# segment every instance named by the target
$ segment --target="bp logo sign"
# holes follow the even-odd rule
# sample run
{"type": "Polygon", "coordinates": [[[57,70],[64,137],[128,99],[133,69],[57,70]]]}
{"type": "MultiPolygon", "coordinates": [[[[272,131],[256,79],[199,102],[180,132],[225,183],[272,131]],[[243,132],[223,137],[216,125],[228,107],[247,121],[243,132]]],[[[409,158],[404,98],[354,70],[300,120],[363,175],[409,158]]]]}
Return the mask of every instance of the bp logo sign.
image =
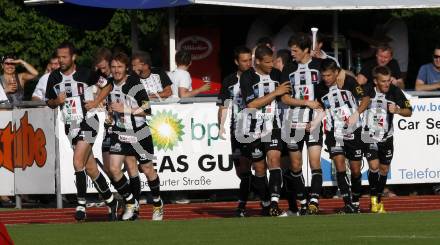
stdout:
{"type": "Polygon", "coordinates": [[[182,141],[182,137],[184,134],[182,120],[177,117],[177,114],[174,114],[170,111],[163,110],[155,113],[152,117],[149,123],[152,135],[153,141],[154,146],[159,150],[163,149],[164,151],[171,150],[177,146],[179,141],[182,141]]]}

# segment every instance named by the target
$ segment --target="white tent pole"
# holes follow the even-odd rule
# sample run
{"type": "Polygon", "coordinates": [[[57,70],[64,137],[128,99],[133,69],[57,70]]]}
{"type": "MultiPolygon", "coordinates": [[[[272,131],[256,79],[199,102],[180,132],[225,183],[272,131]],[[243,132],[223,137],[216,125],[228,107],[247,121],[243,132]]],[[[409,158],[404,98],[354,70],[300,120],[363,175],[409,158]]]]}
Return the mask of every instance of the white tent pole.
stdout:
{"type": "Polygon", "coordinates": [[[169,53],[169,57],[170,71],[172,71],[175,69],[176,69],[175,59],[176,47],[176,39],[175,24],[176,26],[175,19],[175,8],[169,8],[169,53]]]}
{"type": "Polygon", "coordinates": [[[338,57],[339,56],[338,51],[338,12],[337,10],[333,12],[333,26],[334,48],[334,57],[337,59],[335,60],[339,60],[338,57]]]}

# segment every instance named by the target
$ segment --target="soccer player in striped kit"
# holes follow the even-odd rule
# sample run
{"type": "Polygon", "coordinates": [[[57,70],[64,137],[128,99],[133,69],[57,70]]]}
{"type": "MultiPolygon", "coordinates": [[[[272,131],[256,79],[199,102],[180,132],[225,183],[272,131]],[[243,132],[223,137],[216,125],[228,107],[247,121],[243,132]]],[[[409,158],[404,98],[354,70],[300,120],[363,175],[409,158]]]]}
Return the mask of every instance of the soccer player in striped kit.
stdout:
{"type": "MultiPolygon", "coordinates": [[[[102,153],[103,165],[105,173],[109,176],[111,176],[110,169],[110,147],[111,141],[110,137],[112,132],[113,119],[111,113],[106,113],[106,117],[104,123],[104,135],[102,145],[102,153]]],[[[138,168],[137,161],[135,157],[127,157],[125,160],[125,167],[129,176],[129,184],[133,195],[135,199],[139,202],[141,191],[141,185],[138,168]]],[[[102,48],[97,51],[95,58],[95,69],[103,78],[110,79],[112,76],[111,72],[110,63],[112,58],[112,54],[110,50],[106,48],[102,48]]],[[[135,211],[135,215],[133,219],[137,218],[139,214],[139,206],[137,206],[135,211]]],[[[107,104],[103,106],[107,108],[107,104]]]]}
{"type": "Polygon", "coordinates": [[[109,80],[113,83],[113,88],[107,99],[109,108],[111,108],[114,123],[112,127],[110,154],[110,168],[112,183],[119,193],[124,198],[126,205],[122,220],[132,220],[139,205],[130,188],[128,180],[122,172],[121,169],[122,164],[129,158],[135,157],[139,163],[139,169],[146,175],[153,199],[153,211],[152,220],[163,220],[163,202],[160,196],[160,179],[152,163],[154,151],[150,129],[147,123],[146,116],[151,114],[151,109],[147,92],[137,75],[129,75],[128,72],[130,60],[126,54],[122,53],[114,54],[111,64],[112,78],[109,80]]]}
{"type": "Polygon", "coordinates": [[[286,216],[286,212],[280,209],[278,204],[282,185],[282,172],[280,167],[281,147],[281,120],[279,115],[278,104],[281,96],[290,91],[290,84],[286,83],[280,84],[281,78],[281,72],[273,67],[273,51],[266,46],[262,45],[257,47],[255,51],[255,69],[250,69],[244,72],[240,78],[240,87],[241,93],[247,108],[243,111],[239,121],[239,126],[235,135],[239,143],[249,143],[249,149],[251,153],[252,163],[259,165],[267,163],[270,174],[269,181],[269,190],[271,198],[271,202],[269,212],[270,216],[286,216]],[[252,142],[243,142],[248,140],[252,142]]]}
{"type": "Polygon", "coordinates": [[[368,180],[369,180],[371,200],[371,212],[376,213],[385,213],[385,209],[381,199],[386,183],[390,165],[393,157],[393,123],[394,115],[398,115],[409,118],[412,114],[412,108],[409,101],[405,96],[401,89],[392,83],[392,71],[386,66],[378,66],[373,69],[373,78],[375,86],[372,95],[371,102],[364,114],[362,137],[363,142],[366,144],[365,150],[365,154],[369,164],[368,180]]]}
{"type": "Polygon", "coordinates": [[[219,106],[218,115],[218,120],[220,127],[220,135],[223,137],[225,131],[224,127],[228,110],[231,110],[231,123],[230,127],[231,143],[231,148],[237,175],[240,179],[239,192],[239,200],[236,212],[238,217],[246,217],[246,206],[250,190],[254,189],[260,197],[262,208],[269,207],[268,185],[266,173],[267,171],[266,166],[263,161],[260,165],[254,164],[253,166],[255,170],[255,175],[252,174],[251,169],[252,163],[250,157],[249,144],[238,142],[235,136],[235,130],[237,127],[238,117],[244,115],[239,112],[245,108],[244,100],[241,94],[240,85],[239,81],[241,74],[251,68],[252,64],[252,52],[248,47],[241,46],[234,49],[234,61],[237,66],[237,71],[231,74],[224,79],[218,98],[217,105],[219,106]]]}
{"type": "MultiPolygon", "coordinates": [[[[312,125],[313,119],[316,118],[315,110],[320,108],[320,104],[316,101],[315,92],[316,87],[320,82],[320,67],[321,59],[312,57],[310,53],[312,44],[309,36],[305,34],[298,34],[290,38],[288,44],[291,49],[294,60],[285,65],[282,75],[282,81],[289,81],[292,87],[291,94],[285,95],[282,98],[283,103],[290,106],[290,110],[285,114],[284,121],[288,136],[287,138],[283,138],[287,145],[291,161],[290,168],[284,175],[286,182],[286,186],[290,191],[294,190],[301,205],[299,212],[300,215],[311,214],[317,214],[319,211],[319,198],[322,187],[322,171],[320,163],[320,159],[322,144],[322,132],[320,122],[312,125]],[[304,145],[306,143],[312,175],[310,201],[307,203],[307,196],[302,169],[303,164],[302,153],[304,145]]],[[[289,200],[289,210],[297,210],[291,206],[297,204],[289,200]]]]}
{"type": "Polygon", "coordinates": [[[73,44],[68,42],[64,42],[57,47],[57,54],[60,64],[60,68],[54,71],[49,75],[46,93],[48,107],[55,108],[59,106],[62,114],[65,127],[65,132],[71,142],[74,151],[73,158],[73,163],[75,171],[75,181],[77,189],[77,199],[78,203],[75,214],[75,220],[82,221],[86,219],[86,197],[87,185],[86,174],[92,179],[95,187],[101,195],[109,207],[109,220],[117,220],[117,210],[119,204],[111,192],[104,176],[98,169],[92,150],[93,144],[96,138],[99,125],[99,121],[97,116],[88,111],[94,108],[107,96],[111,89],[111,87],[106,78],[100,76],[87,69],[75,66],[76,53],[73,44]],[[94,100],[91,85],[96,85],[101,88],[100,92],[94,100]]]}
{"type": "Polygon", "coordinates": [[[326,133],[325,143],[329,151],[331,159],[335,162],[335,166],[337,171],[337,183],[342,195],[345,205],[341,211],[345,213],[355,213],[359,212],[359,199],[361,188],[361,165],[363,144],[361,141],[361,126],[360,114],[366,110],[370,101],[369,92],[364,90],[356,81],[354,77],[346,75],[344,81],[336,80],[341,70],[333,59],[326,59],[322,61],[320,69],[322,81],[316,88],[316,97],[325,110],[326,121],[324,126],[326,133]],[[348,178],[346,174],[346,166],[345,161],[346,157],[350,162],[351,178],[352,189],[350,190],[348,178]]]}

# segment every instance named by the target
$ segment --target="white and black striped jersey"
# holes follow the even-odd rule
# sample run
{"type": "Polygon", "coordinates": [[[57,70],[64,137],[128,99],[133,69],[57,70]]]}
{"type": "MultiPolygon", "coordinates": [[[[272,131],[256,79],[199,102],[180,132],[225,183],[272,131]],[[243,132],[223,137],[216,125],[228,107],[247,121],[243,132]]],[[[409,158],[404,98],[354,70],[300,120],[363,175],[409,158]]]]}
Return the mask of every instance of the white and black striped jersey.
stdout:
{"type": "MultiPolygon", "coordinates": [[[[147,123],[145,116],[136,116],[131,113],[131,111],[139,108],[142,106],[148,105],[149,99],[146,91],[144,87],[140,82],[138,76],[128,75],[126,81],[119,85],[116,84],[113,78],[110,79],[113,85],[113,88],[107,98],[107,103],[109,106],[113,103],[122,103],[128,112],[124,113],[112,112],[113,118],[113,122],[114,131],[136,130],[146,125],[147,123]]],[[[151,114],[151,109],[149,106],[144,110],[146,114],[151,114]]]]}
{"type": "MultiPolygon", "coordinates": [[[[320,70],[321,59],[316,58],[312,58],[309,62],[304,64],[300,64],[296,62],[290,62],[283,68],[282,77],[282,82],[290,81],[292,88],[291,97],[296,99],[303,100],[307,100],[312,101],[316,99],[315,94],[316,87],[320,82],[320,75],[319,68],[320,70]]],[[[313,121],[313,110],[305,106],[291,106],[291,110],[289,115],[292,116],[291,121],[295,123],[307,123],[313,121]]]]}
{"type": "MultiPolygon", "coordinates": [[[[280,85],[281,73],[278,69],[272,69],[271,73],[266,75],[259,74],[252,68],[242,74],[240,78],[240,89],[246,105],[247,105],[256,99],[261,98],[273,92],[280,85]]],[[[257,136],[261,135],[262,136],[270,133],[272,129],[277,129],[281,128],[281,121],[278,108],[278,104],[281,98],[276,98],[270,103],[256,110],[253,116],[249,114],[245,115],[247,119],[242,121],[246,124],[244,129],[245,134],[253,133],[257,136]]]]}
{"type": "Polygon", "coordinates": [[[150,95],[154,94],[156,95],[159,93],[163,92],[164,88],[165,88],[172,85],[172,83],[168,75],[163,71],[159,69],[152,69],[152,70],[149,76],[145,78],[141,77],[140,78],[141,83],[143,84],[149,96],[150,95]]]}
{"type": "Polygon", "coordinates": [[[412,110],[412,108],[409,101],[404,94],[401,89],[392,84],[391,83],[389,90],[386,94],[382,93],[375,87],[372,92],[372,96],[371,101],[367,109],[364,113],[362,129],[362,133],[367,136],[375,142],[384,142],[389,138],[393,136],[393,122],[394,114],[388,112],[388,104],[394,104],[401,108],[407,108],[412,110]]]}
{"type": "Polygon", "coordinates": [[[354,139],[353,133],[357,128],[361,127],[361,120],[359,119],[357,123],[351,129],[347,127],[349,118],[358,108],[358,100],[363,97],[368,96],[367,93],[362,86],[358,85],[355,79],[350,76],[346,76],[343,86],[340,88],[335,84],[328,88],[323,82],[316,87],[316,95],[319,101],[325,110],[326,116],[324,126],[325,130],[333,132],[336,138],[342,138],[348,140],[354,139]]]}
{"type": "Polygon", "coordinates": [[[71,74],[66,75],[57,70],[53,71],[49,76],[46,92],[46,99],[56,99],[60,93],[65,92],[66,96],[65,103],[61,106],[61,110],[65,124],[72,124],[73,121],[80,122],[87,116],[87,112],[84,106],[86,101],[94,100],[92,85],[96,85],[101,88],[109,85],[107,79],[96,72],[92,72],[91,70],[83,68],[79,68],[71,74]]]}
{"type": "Polygon", "coordinates": [[[237,119],[239,115],[240,116],[239,112],[243,110],[246,106],[243,99],[241,92],[238,74],[236,72],[229,75],[223,80],[219,95],[218,94],[217,105],[227,107],[231,109],[231,132],[236,128],[237,119]]]}

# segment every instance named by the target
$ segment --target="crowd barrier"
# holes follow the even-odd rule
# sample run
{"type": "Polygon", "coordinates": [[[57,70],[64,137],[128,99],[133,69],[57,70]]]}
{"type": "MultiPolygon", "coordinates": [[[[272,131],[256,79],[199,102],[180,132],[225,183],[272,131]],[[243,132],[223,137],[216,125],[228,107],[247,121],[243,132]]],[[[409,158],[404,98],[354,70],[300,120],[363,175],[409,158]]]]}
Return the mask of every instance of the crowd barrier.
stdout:
{"type": "MultiPolygon", "coordinates": [[[[150,119],[155,145],[155,166],[160,175],[162,190],[189,190],[236,189],[239,183],[231,158],[229,139],[221,139],[218,134],[216,98],[195,98],[178,101],[173,100],[152,104],[152,115],[150,119]]],[[[60,194],[76,193],[72,160],[72,150],[64,131],[64,127],[57,112],[40,104],[26,103],[17,106],[0,105],[0,139],[1,143],[0,156],[0,195],[37,194],[60,194]]],[[[440,183],[440,98],[420,98],[414,97],[410,99],[413,109],[413,116],[409,118],[397,116],[394,121],[395,135],[395,151],[388,182],[390,184],[440,183]]],[[[321,158],[324,186],[335,185],[334,171],[328,153],[323,150],[321,158]]],[[[102,163],[101,144],[103,131],[102,124],[93,151],[96,158],[102,163]]],[[[303,170],[306,183],[310,186],[311,174],[308,165],[304,164],[303,170]]],[[[367,184],[367,175],[368,166],[365,161],[362,168],[363,183],[367,184]]],[[[142,191],[149,191],[146,179],[142,174],[142,191]]],[[[88,192],[96,192],[90,179],[88,183],[88,192]]],[[[104,113],[97,114],[103,122],[104,113]]],[[[307,159],[306,152],[303,159],[307,159]]]]}

